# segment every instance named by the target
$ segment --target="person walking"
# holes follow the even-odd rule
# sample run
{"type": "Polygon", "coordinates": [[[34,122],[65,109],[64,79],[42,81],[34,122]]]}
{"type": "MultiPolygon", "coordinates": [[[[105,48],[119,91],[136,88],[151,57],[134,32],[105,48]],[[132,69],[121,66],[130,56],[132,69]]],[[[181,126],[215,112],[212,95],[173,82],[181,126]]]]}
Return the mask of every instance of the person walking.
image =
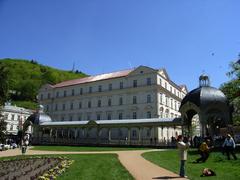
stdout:
{"type": "Polygon", "coordinates": [[[209,147],[210,141],[209,139],[205,139],[205,141],[201,143],[200,147],[199,148],[200,155],[201,157],[196,160],[197,163],[201,162],[199,161],[206,162],[207,158],[208,159],[210,153],[210,149],[212,148],[209,147]]]}
{"type": "Polygon", "coordinates": [[[230,153],[231,153],[234,159],[237,160],[237,158],[234,152],[234,150],[236,146],[234,141],[230,134],[227,134],[227,136],[222,146],[224,148],[227,155],[228,160],[230,160],[230,153]]]}
{"type": "Polygon", "coordinates": [[[185,175],[185,163],[187,159],[187,151],[190,145],[190,143],[188,142],[183,142],[183,136],[181,135],[179,135],[177,139],[178,143],[177,141],[177,146],[179,150],[180,162],[180,171],[179,175],[182,177],[188,177],[186,176],[185,175]]]}

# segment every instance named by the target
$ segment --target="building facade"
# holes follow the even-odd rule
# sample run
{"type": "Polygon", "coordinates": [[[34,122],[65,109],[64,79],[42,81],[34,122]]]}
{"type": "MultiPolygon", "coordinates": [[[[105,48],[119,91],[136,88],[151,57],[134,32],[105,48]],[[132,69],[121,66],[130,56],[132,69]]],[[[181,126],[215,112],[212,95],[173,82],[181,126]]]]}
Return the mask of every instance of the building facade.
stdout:
{"type": "MultiPolygon", "coordinates": [[[[23,127],[23,125],[26,120],[33,112],[32,110],[26,109],[24,108],[11,105],[11,103],[6,103],[1,112],[4,117],[4,121],[8,122],[7,123],[6,132],[7,135],[17,135],[18,131],[22,129],[23,127]]],[[[28,127],[27,133],[32,133],[32,128],[30,127],[28,127]]]]}
{"type": "MultiPolygon", "coordinates": [[[[44,85],[39,91],[39,103],[44,106],[44,110],[52,119],[52,121],[62,121],[66,122],[75,121],[89,121],[94,120],[98,121],[105,120],[144,119],[157,118],[177,118],[181,116],[178,111],[180,106],[181,101],[187,93],[187,89],[186,86],[180,86],[171,81],[165,69],[155,69],[144,66],[139,66],[138,68],[99,75],[67,81],[54,85],[44,85]]],[[[175,127],[166,131],[162,128],[156,127],[155,131],[157,139],[166,139],[181,133],[181,128],[177,128],[175,127]]],[[[133,134],[135,134],[133,129],[133,134]]]]}

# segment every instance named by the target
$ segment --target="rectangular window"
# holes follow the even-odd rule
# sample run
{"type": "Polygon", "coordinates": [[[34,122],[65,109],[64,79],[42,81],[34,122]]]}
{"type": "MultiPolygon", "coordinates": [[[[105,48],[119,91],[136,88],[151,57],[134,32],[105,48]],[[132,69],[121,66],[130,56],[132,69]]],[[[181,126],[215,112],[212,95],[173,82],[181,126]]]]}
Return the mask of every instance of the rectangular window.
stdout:
{"type": "Polygon", "coordinates": [[[147,113],[147,118],[151,118],[151,112],[149,110],[147,113]]]}
{"type": "Polygon", "coordinates": [[[91,120],[91,115],[89,113],[87,116],[87,120],[91,120]]]}
{"type": "Polygon", "coordinates": [[[137,119],[137,113],[135,112],[133,112],[133,119],[137,119]]]}
{"type": "Polygon", "coordinates": [[[49,105],[46,105],[46,110],[48,113],[49,109],[49,105]]]}
{"type": "Polygon", "coordinates": [[[65,104],[62,104],[62,110],[65,110],[65,104]]]}
{"type": "Polygon", "coordinates": [[[112,89],[112,84],[109,84],[109,91],[113,90],[112,89]]]}
{"type": "Polygon", "coordinates": [[[73,103],[71,101],[70,108],[72,111],[73,109],[73,103]]]}
{"type": "Polygon", "coordinates": [[[137,80],[133,80],[133,86],[134,88],[137,87],[137,80]]]}
{"type": "Polygon", "coordinates": [[[102,86],[100,84],[98,87],[98,92],[102,92],[102,86]]]}
{"type": "Polygon", "coordinates": [[[58,111],[58,104],[55,104],[55,111],[58,111]]]}
{"type": "Polygon", "coordinates": [[[165,82],[165,89],[167,89],[167,82],[165,82]]]}
{"type": "Polygon", "coordinates": [[[111,106],[112,104],[112,103],[111,99],[108,99],[108,106],[111,106]]]}
{"type": "Polygon", "coordinates": [[[159,82],[162,87],[162,79],[160,77],[159,82]]]}
{"type": "Polygon", "coordinates": [[[78,121],[81,121],[82,119],[81,115],[78,116],[78,121]]]}
{"type": "Polygon", "coordinates": [[[20,119],[20,115],[18,115],[18,122],[20,119]]]}
{"type": "Polygon", "coordinates": [[[123,114],[121,113],[119,113],[118,118],[120,121],[123,117],[123,114]]]}
{"type": "Polygon", "coordinates": [[[98,100],[98,107],[101,107],[101,100],[98,100]]]}
{"type": "Polygon", "coordinates": [[[137,134],[136,130],[133,130],[132,132],[132,136],[135,137],[137,136],[137,134]]]}
{"type": "Polygon", "coordinates": [[[151,103],[151,95],[147,95],[147,103],[151,103]]]}
{"type": "Polygon", "coordinates": [[[163,101],[163,97],[161,96],[163,96],[161,92],[160,94],[160,102],[162,105],[163,101]]]}
{"type": "Polygon", "coordinates": [[[133,104],[137,104],[137,97],[135,96],[133,96],[133,104]]]}
{"type": "Polygon", "coordinates": [[[88,101],[88,108],[91,108],[91,101],[88,101]]]}
{"type": "Polygon", "coordinates": [[[49,92],[48,94],[48,99],[50,99],[51,98],[51,94],[49,92]]]}
{"type": "Polygon", "coordinates": [[[170,92],[172,92],[172,87],[170,85],[170,92]]]}
{"type": "Polygon", "coordinates": [[[123,82],[120,82],[120,89],[123,89],[123,82]]]}
{"type": "Polygon", "coordinates": [[[8,114],[7,113],[4,115],[4,119],[7,120],[8,120],[8,114]]]}
{"type": "Polygon", "coordinates": [[[69,121],[72,121],[73,119],[73,117],[71,115],[69,118],[69,121]]]}
{"type": "Polygon", "coordinates": [[[89,93],[92,93],[92,87],[89,87],[89,93]]]}
{"type": "Polygon", "coordinates": [[[119,105],[122,105],[123,103],[123,98],[121,96],[119,99],[119,105]]]}
{"type": "Polygon", "coordinates": [[[97,114],[97,120],[101,120],[101,115],[99,114],[97,114]]]}
{"type": "Polygon", "coordinates": [[[59,96],[59,92],[56,92],[56,98],[60,97],[59,96]]]}
{"type": "Polygon", "coordinates": [[[81,87],[80,89],[80,95],[84,94],[83,93],[83,89],[81,87]]]}
{"type": "Polygon", "coordinates": [[[151,85],[151,78],[147,78],[147,85],[151,85]]]}
{"type": "Polygon", "coordinates": [[[66,97],[67,96],[67,92],[65,90],[64,92],[64,97],[66,97]]]}
{"type": "Polygon", "coordinates": [[[76,95],[75,94],[75,92],[73,88],[72,90],[72,96],[76,95]]]}
{"type": "Polygon", "coordinates": [[[107,117],[108,120],[111,120],[111,114],[108,114],[107,117]]]}
{"type": "Polygon", "coordinates": [[[82,102],[79,102],[79,109],[83,108],[82,107],[82,102]]]}

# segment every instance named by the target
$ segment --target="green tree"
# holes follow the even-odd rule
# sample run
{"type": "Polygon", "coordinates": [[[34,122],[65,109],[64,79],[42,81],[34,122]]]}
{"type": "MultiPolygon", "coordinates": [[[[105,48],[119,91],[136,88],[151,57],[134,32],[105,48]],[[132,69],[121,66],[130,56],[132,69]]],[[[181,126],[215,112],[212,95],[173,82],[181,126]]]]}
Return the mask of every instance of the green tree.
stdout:
{"type": "Polygon", "coordinates": [[[238,62],[233,62],[230,64],[231,70],[227,74],[231,79],[230,81],[223,84],[220,89],[222,90],[227,97],[230,103],[233,107],[233,123],[239,125],[240,125],[240,60],[236,61],[238,62]]]}
{"type": "Polygon", "coordinates": [[[1,143],[5,143],[5,139],[6,127],[7,123],[4,120],[4,118],[1,111],[5,101],[7,100],[8,94],[8,71],[7,67],[0,63],[0,94],[0,141],[1,143]]]}

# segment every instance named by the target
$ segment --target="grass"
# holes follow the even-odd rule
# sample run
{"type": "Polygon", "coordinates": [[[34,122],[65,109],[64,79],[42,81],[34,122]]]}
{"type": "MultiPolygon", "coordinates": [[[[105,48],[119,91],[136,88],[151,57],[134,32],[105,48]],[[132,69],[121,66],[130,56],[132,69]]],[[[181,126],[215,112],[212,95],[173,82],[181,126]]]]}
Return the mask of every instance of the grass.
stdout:
{"type": "MultiPolygon", "coordinates": [[[[198,157],[201,157],[197,154],[196,150],[190,150],[188,154],[188,158],[186,166],[186,173],[190,180],[207,179],[227,180],[231,180],[240,179],[240,158],[238,154],[238,160],[227,160],[226,156],[224,156],[219,152],[211,152],[209,159],[205,163],[201,163],[197,164],[193,163],[198,157]],[[202,172],[203,168],[209,168],[215,171],[217,175],[218,176],[206,177],[200,177],[200,176],[202,172]]],[[[180,165],[179,155],[177,150],[166,150],[168,151],[156,152],[148,152],[143,154],[143,157],[148,160],[154,163],[155,164],[174,172],[178,174],[179,172],[179,163],[180,165]]]]}
{"type": "Polygon", "coordinates": [[[79,146],[35,146],[31,149],[34,150],[38,150],[55,151],[70,151],[68,152],[75,151],[116,151],[133,150],[146,150],[150,148],[148,148],[128,147],[95,147],[79,146]]]}
{"type": "MultiPolygon", "coordinates": [[[[95,179],[102,180],[133,180],[133,178],[125,168],[120,163],[116,154],[103,154],[99,155],[95,154],[85,155],[87,154],[83,154],[79,155],[65,155],[63,156],[73,160],[74,160],[74,163],[67,169],[65,173],[64,173],[56,178],[59,180],[97,180],[95,179]]],[[[10,159],[23,158],[23,156],[18,156],[20,157],[10,157],[0,158],[0,160],[5,159],[10,159]]],[[[48,155],[48,157],[59,156],[57,155],[48,155]]],[[[29,156],[24,156],[25,159],[29,156]]]]}

